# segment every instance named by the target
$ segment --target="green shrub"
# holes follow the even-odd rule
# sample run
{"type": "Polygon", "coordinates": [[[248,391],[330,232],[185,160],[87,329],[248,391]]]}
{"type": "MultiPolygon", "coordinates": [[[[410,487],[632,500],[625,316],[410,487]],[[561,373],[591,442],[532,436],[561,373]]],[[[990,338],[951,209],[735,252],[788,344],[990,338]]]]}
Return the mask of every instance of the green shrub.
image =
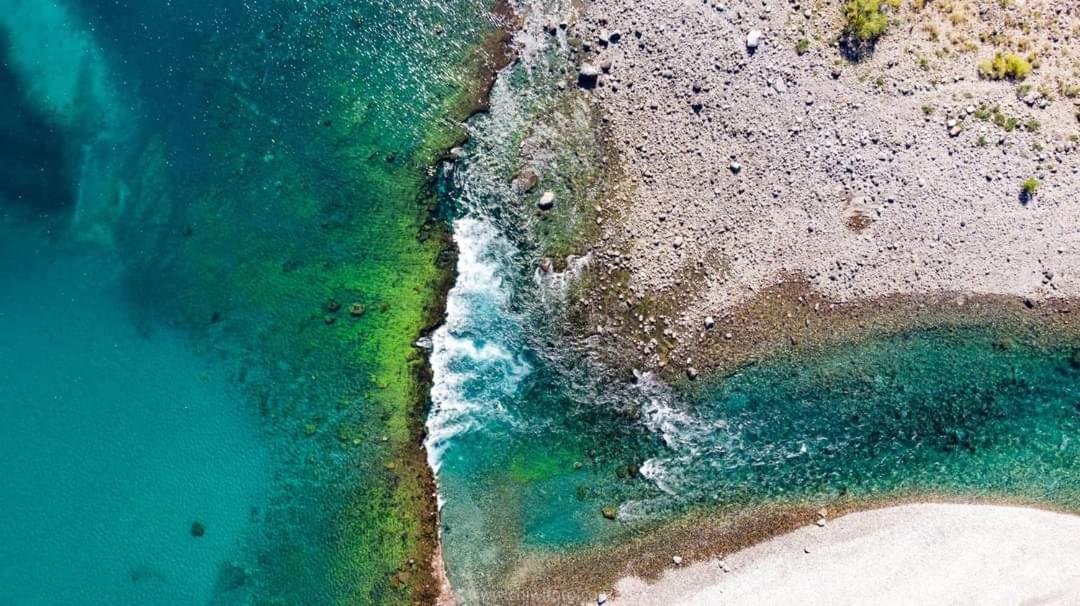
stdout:
{"type": "Polygon", "coordinates": [[[796,43],[795,49],[798,55],[802,55],[806,53],[809,48],[810,43],[808,39],[802,38],[796,43]]]}
{"type": "Polygon", "coordinates": [[[883,34],[888,24],[888,18],[881,10],[880,0],[852,0],[845,5],[843,10],[846,21],[845,34],[858,41],[864,43],[873,42],[883,34]]]}
{"type": "Polygon", "coordinates": [[[998,53],[992,58],[980,62],[978,68],[980,76],[986,79],[995,80],[1009,79],[1014,80],[1023,80],[1032,72],[1032,66],[1029,60],[1012,53],[1006,54],[998,53]]]}
{"type": "Polygon", "coordinates": [[[1033,177],[1026,178],[1022,185],[1023,194],[1030,199],[1035,195],[1040,184],[1039,180],[1033,177]]]}

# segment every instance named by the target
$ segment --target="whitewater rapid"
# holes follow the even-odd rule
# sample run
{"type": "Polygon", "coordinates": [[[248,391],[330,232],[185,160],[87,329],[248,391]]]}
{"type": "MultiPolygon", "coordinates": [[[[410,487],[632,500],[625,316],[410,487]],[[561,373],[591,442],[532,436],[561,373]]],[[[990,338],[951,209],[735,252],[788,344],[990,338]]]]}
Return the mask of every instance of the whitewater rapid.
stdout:
{"type": "Polygon", "coordinates": [[[503,402],[517,392],[519,383],[531,372],[530,365],[514,352],[518,346],[510,336],[515,332],[516,319],[510,309],[511,286],[504,275],[505,269],[499,264],[510,252],[511,244],[498,234],[498,230],[484,219],[467,216],[454,222],[454,241],[459,251],[457,279],[447,298],[445,323],[433,334],[430,361],[433,373],[432,404],[426,423],[428,432],[426,444],[430,466],[438,474],[447,447],[459,435],[499,422],[513,422],[503,402]]]}

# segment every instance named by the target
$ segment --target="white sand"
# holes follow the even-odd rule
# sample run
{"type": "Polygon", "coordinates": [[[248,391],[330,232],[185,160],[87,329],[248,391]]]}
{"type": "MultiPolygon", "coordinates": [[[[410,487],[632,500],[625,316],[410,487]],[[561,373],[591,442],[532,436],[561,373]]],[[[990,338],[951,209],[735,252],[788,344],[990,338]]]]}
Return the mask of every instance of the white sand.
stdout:
{"type": "Polygon", "coordinates": [[[619,597],[612,602],[618,606],[643,605],[793,604],[806,605],[886,604],[1080,604],[1080,517],[1017,507],[930,504],[895,507],[853,514],[829,522],[825,527],[809,526],[731,555],[723,561],[732,571],[726,573],[716,559],[669,571],[651,586],[636,578],[622,579],[617,586],[619,597]]]}

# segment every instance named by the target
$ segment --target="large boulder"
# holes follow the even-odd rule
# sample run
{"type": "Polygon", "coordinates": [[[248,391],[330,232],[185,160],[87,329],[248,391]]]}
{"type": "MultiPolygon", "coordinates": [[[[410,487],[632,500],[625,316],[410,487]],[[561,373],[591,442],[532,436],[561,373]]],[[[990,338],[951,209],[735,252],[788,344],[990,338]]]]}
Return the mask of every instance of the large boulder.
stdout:
{"type": "Polygon", "coordinates": [[[578,85],[583,88],[588,89],[595,88],[598,83],[600,73],[600,69],[589,63],[584,63],[579,67],[578,74],[578,85]]]}

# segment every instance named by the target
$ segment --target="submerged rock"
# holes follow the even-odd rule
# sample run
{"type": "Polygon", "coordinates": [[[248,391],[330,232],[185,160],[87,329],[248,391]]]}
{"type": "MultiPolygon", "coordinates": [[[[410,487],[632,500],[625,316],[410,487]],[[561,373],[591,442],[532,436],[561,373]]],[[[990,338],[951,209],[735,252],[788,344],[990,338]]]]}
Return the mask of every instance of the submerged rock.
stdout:
{"type": "Polygon", "coordinates": [[[194,521],[191,526],[190,532],[193,537],[199,538],[204,536],[205,532],[205,525],[198,521],[194,521]]]}
{"type": "Polygon", "coordinates": [[[216,583],[216,588],[218,592],[230,592],[242,588],[247,582],[247,572],[239,566],[231,562],[223,564],[218,576],[216,583]]]}
{"type": "Polygon", "coordinates": [[[617,516],[617,510],[612,507],[603,507],[601,511],[604,518],[611,520],[615,520],[617,516]]]}
{"type": "Polygon", "coordinates": [[[512,180],[512,186],[518,193],[527,193],[532,191],[538,185],[540,176],[538,172],[531,167],[526,167],[512,180]]]}
{"type": "Polygon", "coordinates": [[[165,576],[157,570],[147,566],[138,566],[131,569],[129,573],[129,577],[132,583],[141,583],[151,581],[162,583],[166,582],[165,576]]]}

